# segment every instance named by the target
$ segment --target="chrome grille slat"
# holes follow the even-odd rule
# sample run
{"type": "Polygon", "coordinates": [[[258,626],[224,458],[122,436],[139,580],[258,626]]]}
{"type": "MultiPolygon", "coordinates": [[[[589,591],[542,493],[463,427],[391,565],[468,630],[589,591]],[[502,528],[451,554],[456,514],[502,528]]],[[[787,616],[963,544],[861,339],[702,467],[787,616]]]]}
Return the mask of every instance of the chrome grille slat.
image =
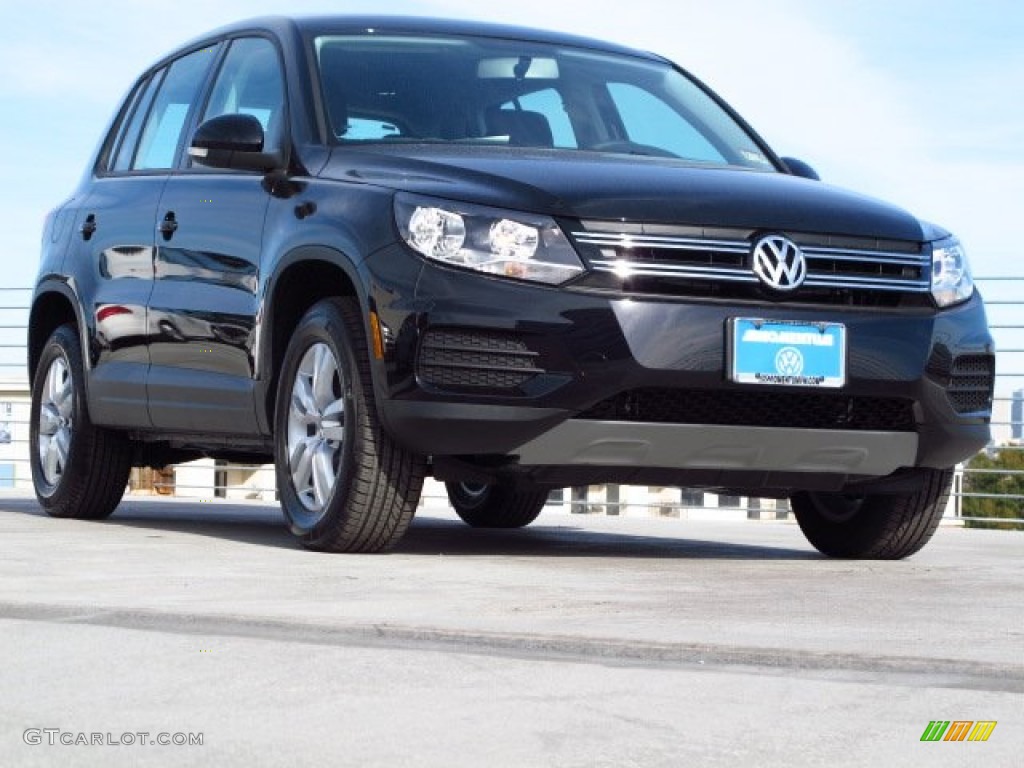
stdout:
{"type": "Polygon", "coordinates": [[[687,250],[713,250],[726,252],[745,253],[749,252],[750,245],[744,241],[704,239],[624,234],[613,234],[585,232],[572,232],[572,237],[580,243],[602,246],[611,246],[627,248],[657,248],[687,250]]]}
{"type": "Polygon", "coordinates": [[[897,266],[908,266],[920,268],[926,266],[926,261],[913,257],[900,257],[893,254],[888,254],[883,257],[862,255],[856,252],[847,252],[823,254],[809,249],[802,249],[806,258],[809,262],[818,261],[832,261],[857,262],[897,266]]]}
{"type": "Polygon", "coordinates": [[[880,281],[870,282],[846,279],[831,281],[819,278],[805,280],[804,285],[809,287],[826,288],[846,288],[868,290],[876,290],[911,293],[927,293],[931,290],[929,285],[917,282],[892,282],[888,283],[880,281]]]}
{"type": "Polygon", "coordinates": [[[872,261],[883,261],[887,263],[905,263],[917,266],[925,265],[929,260],[927,256],[907,253],[875,251],[854,249],[827,248],[814,246],[801,246],[801,249],[808,258],[827,258],[847,260],[872,261]]]}
{"type": "Polygon", "coordinates": [[[832,285],[843,285],[854,282],[866,285],[885,284],[928,287],[924,280],[894,277],[880,276],[876,277],[867,275],[839,275],[816,273],[812,277],[808,277],[804,284],[816,282],[832,285]]]}
{"type": "Polygon", "coordinates": [[[687,265],[662,264],[653,262],[634,261],[624,260],[591,260],[591,265],[598,270],[617,274],[625,270],[631,275],[647,274],[661,276],[696,276],[705,279],[712,277],[719,277],[726,278],[731,275],[746,278],[753,282],[757,278],[748,270],[723,267],[706,267],[687,265]]]}
{"type": "MultiPolygon", "coordinates": [[[[696,272],[688,272],[684,270],[678,270],[669,272],[648,270],[643,268],[630,269],[628,277],[667,277],[681,279],[699,280],[706,281],[713,280],[754,284],[758,281],[752,276],[721,273],[712,275],[696,272]]],[[[600,271],[607,273],[620,274],[614,270],[606,269],[600,271]]]]}

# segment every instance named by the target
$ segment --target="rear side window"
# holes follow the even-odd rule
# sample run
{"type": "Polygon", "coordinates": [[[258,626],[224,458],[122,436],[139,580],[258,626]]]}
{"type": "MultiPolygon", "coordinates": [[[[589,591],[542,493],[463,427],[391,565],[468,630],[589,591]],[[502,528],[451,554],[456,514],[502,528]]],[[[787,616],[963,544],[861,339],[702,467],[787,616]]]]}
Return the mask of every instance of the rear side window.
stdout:
{"type": "Polygon", "coordinates": [[[266,38],[242,38],[232,43],[213,89],[203,120],[226,114],[246,114],[256,117],[260,122],[265,133],[265,149],[270,150],[280,147],[284,116],[284,82],[280,63],[275,46],[266,38]]]}
{"type": "Polygon", "coordinates": [[[112,157],[112,161],[108,166],[108,170],[119,171],[126,171],[131,169],[139,136],[165,69],[151,77],[147,83],[138,91],[131,111],[126,117],[125,123],[112,157]]]}
{"type": "Polygon", "coordinates": [[[173,165],[191,107],[196,100],[207,75],[215,48],[210,48],[194,52],[175,61],[169,68],[146,120],[132,166],[133,170],[170,169],[173,165]]]}

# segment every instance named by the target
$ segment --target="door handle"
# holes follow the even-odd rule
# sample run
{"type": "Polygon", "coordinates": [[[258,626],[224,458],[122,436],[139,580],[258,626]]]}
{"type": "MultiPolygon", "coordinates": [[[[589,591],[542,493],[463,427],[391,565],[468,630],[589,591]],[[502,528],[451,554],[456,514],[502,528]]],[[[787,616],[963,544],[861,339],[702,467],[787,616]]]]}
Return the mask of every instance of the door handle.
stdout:
{"type": "Polygon", "coordinates": [[[178,227],[178,223],[174,211],[168,211],[159,225],[159,230],[162,234],[165,240],[170,240],[178,227]]]}
{"type": "Polygon", "coordinates": [[[95,214],[88,214],[80,229],[80,233],[84,241],[89,241],[98,228],[95,214]]]}

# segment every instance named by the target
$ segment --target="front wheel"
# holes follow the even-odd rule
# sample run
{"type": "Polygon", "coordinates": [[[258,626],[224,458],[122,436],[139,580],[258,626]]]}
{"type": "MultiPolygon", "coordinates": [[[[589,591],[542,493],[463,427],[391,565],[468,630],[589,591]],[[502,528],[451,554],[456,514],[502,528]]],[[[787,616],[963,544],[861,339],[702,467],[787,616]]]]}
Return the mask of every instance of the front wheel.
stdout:
{"type": "Polygon", "coordinates": [[[920,476],[920,487],[916,492],[900,495],[884,495],[880,494],[858,495],[834,493],[802,492],[791,496],[791,504],[798,523],[809,542],[822,553],[833,557],[857,559],[901,559],[917,552],[931,539],[945,511],[953,474],[953,470],[917,469],[916,473],[920,476]]]}
{"type": "Polygon", "coordinates": [[[425,459],[403,449],[381,428],[376,413],[369,367],[369,356],[358,303],[350,298],[331,298],[315,304],[300,321],[291,338],[283,362],[276,404],[275,431],[276,473],[282,508],[292,532],[310,549],[335,552],[378,552],[390,548],[403,536],[416,510],[425,473],[425,459]]]}
{"type": "Polygon", "coordinates": [[[485,528],[517,528],[526,526],[533,522],[545,506],[548,494],[547,490],[531,489],[518,489],[510,484],[498,483],[493,485],[459,482],[446,482],[446,488],[450,502],[461,519],[471,526],[485,528]]]}

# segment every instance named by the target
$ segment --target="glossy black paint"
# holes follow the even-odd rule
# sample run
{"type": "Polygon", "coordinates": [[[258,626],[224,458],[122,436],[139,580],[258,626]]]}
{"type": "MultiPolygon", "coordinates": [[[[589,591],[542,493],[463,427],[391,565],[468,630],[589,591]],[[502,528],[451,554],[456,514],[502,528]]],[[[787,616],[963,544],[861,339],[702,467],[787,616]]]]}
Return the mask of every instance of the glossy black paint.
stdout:
{"type": "Polygon", "coordinates": [[[253,343],[259,307],[257,296],[264,220],[270,196],[259,175],[187,173],[171,177],[164,190],[156,217],[162,222],[170,217],[178,224],[173,232],[158,234],[155,252],[153,290],[149,302],[148,342],[151,366],[148,382],[149,411],[155,428],[174,429],[193,420],[190,415],[198,408],[210,409],[195,425],[212,431],[245,433],[257,430],[252,396],[255,374],[253,343]],[[202,371],[210,375],[191,383],[187,371],[202,371]]]}
{"type": "MultiPolygon", "coordinates": [[[[261,35],[278,46],[287,88],[285,142],[277,167],[266,172],[193,167],[181,142],[174,168],[161,172],[111,174],[103,170],[113,139],[104,139],[73,197],[49,218],[32,324],[42,329],[67,316],[78,318],[87,350],[89,407],[95,423],[121,428],[156,446],[148,462],[200,452],[216,456],[268,457],[277,371],[292,326],[316,297],[348,292],[380,317],[386,354],[371,364],[381,421],[403,444],[473,478],[512,463],[505,453],[613,394],[634,387],[743,388],[725,380],[727,321],[737,315],[844,323],[849,330],[849,393],[914,399],[921,440],[919,465],[942,467],[968,456],[988,441],[988,415],[953,413],[942,385],[925,371],[933,351],[990,354],[993,348],[979,297],[951,310],[890,310],[617,296],[579,289],[542,287],[429,264],[399,241],[392,201],[397,190],[553,216],[567,229],[586,219],[620,220],[625,228],[644,222],[834,234],[921,243],[946,235],[895,207],[793,174],[765,147],[777,170],[708,169],[674,160],[501,147],[454,147],[439,145],[335,146],[326,129],[309,45],[313,32],[375,29],[392,33],[421,30],[538,39],[657,58],[601,43],[553,34],[456,22],[359,17],[346,19],[264,20],[239,24],[200,38],[152,67],[151,73],[181,53],[207,48],[218,58],[234,36],[261,35]],[[537,353],[546,373],[516,395],[455,393],[424,385],[416,376],[416,356],[425,333],[434,327],[514,331],[537,353]]],[[[666,473],[632,474],[633,480],[757,487],[757,477],[666,473]]],[[[544,483],[600,480],[599,467],[590,473],[547,471],[544,483]]],[[[30,362],[46,335],[31,331],[30,362]]],[[[199,110],[193,108],[186,134],[196,132],[199,110]]],[[[817,480],[796,478],[792,487],[812,487],[817,480]]]]}
{"type": "Polygon", "coordinates": [[[384,185],[392,188],[453,199],[470,199],[487,205],[581,219],[687,224],[714,227],[772,228],[786,231],[833,233],[917,242],[925,238],[920,221],[894,206],[852,192],[810,180],[769,171],[696,167],[681,161],[649,157],[605,155],[516,147],[497,153],[486,147],[454,147],[427,145],[395,147],[386,145],[363,149],[335,148],[322,177],[384,185]]]}
{"type": "Polygon", "coordinates": [[[154,283],[153,256],[155,245],[154,222],[158,203],[167,179],[160,175],[141,175],[128,178],[98,179],[86,190],[77,212],[77,236],[73,237],[63,270],[72,276],[80,299],[89,342],[85,347],[87,363],[96,371],[89,384],[91,415],[96,422],[118,426],[150,426],[145,384],[150,361],[147,328],[147,314],[154,283]]]}

